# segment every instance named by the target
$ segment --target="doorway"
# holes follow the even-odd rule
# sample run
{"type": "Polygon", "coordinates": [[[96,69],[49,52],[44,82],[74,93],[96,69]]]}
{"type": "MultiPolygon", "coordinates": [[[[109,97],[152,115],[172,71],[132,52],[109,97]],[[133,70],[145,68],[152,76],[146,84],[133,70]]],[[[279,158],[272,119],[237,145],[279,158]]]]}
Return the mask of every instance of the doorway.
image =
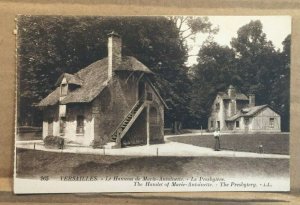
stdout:
{"type": "Polygon", "coordinates": [[[244,118],[245,130],[246,134],[249,130],[249,118],[244,118]]]}
{"type": "Polygon", "coordinates": [[[53,118],[49,118],[48,121],[48,136],[52,136],[53,134],[53,118]]]}

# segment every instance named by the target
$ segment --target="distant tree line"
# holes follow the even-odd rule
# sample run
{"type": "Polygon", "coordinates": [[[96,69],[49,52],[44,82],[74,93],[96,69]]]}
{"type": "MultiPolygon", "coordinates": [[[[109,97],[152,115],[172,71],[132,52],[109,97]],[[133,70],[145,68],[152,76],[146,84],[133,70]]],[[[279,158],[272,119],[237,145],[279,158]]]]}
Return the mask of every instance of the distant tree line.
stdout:
{"type": "Polygon", "coordinates": [[[134,56],[151,69],[154,73],[155,85],[159,90],[170,108],[165,114],[166,126],[171,127],[176,132],[182,128],[206,128],[208,115],[211,103],[217,92],[226,88],[229,84],[233,84],[240,88],[242,92],[247,93],[251,92],[255,93],[259,104],[266,103],[271,105],[281,114],[283,128],[287,131],[289,119],[290,35],[283,42],[284,47],[282,51],[276,50],[263,32],[261,22],[253,21],[238,30],[238,37],[232,39],[231,47],[225,47],[217,44],[211,38],[203,44],[199,52],[197,65],[190,67],[186,66],[188,55],[188,47],[186,43],[186,39],[194,36],[198,33],[207,33],[212,37],[217,31],[207,18],[183,17],[83,17],[39,16],[19,16],[18,21],[18,82],[19,90],[18,101],[19,105],[18,116],[18,125],[40,126],[42,121],[41,111],[34,106],[51,92],[58,77],[64,72],[74,73],[95,61],[107,56],[107,34],[113,30],[122,35],[123,45],[123,54],[134,56]]]}

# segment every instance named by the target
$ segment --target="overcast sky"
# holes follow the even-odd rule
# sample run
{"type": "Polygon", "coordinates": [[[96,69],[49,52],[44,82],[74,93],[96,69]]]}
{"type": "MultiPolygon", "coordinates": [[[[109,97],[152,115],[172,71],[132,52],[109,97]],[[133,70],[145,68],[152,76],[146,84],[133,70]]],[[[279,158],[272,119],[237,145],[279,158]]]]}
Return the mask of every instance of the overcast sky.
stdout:
{"type": "MultiPolygon", "coordinates": [[[[288,34],[291,34],[291,16],[208,16],[210,22],[215,26],[219,26],[219,31],[217,35],[215,35],[214,40],[221,45],[226,45],[230,46],[230,42],[232,38],[237,36],[237,32],[239,28],[248,23],[252,20],[260,20],[263,25],[263,32],[266,33],[267,39],[272,41],[274,46],[279,49],[282,49],[282,42],[288,34]]],[[[191,40],[188,41],[188,45],[194,48],[188,53],[191,55],[197,55],[200,47],[205,39],[206,39],[208,35],[198,34],[195,42],[191,40]]],[[[193,56],[189,58],[187,65],[191,65],[196,63],[197,56],[193,56]]]]}

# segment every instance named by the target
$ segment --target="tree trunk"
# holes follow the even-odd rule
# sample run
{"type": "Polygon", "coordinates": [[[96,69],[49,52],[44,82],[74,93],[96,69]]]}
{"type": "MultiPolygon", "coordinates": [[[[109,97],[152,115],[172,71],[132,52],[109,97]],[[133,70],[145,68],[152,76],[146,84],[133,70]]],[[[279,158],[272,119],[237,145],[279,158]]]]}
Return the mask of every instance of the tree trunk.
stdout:
{"type": "Polygon", "coordinates": [[[177,121],[175,120],[172,124],[172,132],[175,134],[180,134],[180,133],[182,126],[182,122],[181,121],[177,121]]]}

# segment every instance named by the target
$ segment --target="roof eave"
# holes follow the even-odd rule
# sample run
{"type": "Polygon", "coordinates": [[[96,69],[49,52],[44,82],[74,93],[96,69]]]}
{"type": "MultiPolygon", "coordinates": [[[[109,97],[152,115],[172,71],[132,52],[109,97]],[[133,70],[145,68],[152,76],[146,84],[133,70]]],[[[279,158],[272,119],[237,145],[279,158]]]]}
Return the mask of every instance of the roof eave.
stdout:
{"type": "Polygon", "coordinates": [[[149,84],[152,88],[156,94],[163,104],[166,109],[169,110],[170,109],[162,98],[157,90],[152,83],[147,77],[146,80],[147,80],[149,84]]]}

